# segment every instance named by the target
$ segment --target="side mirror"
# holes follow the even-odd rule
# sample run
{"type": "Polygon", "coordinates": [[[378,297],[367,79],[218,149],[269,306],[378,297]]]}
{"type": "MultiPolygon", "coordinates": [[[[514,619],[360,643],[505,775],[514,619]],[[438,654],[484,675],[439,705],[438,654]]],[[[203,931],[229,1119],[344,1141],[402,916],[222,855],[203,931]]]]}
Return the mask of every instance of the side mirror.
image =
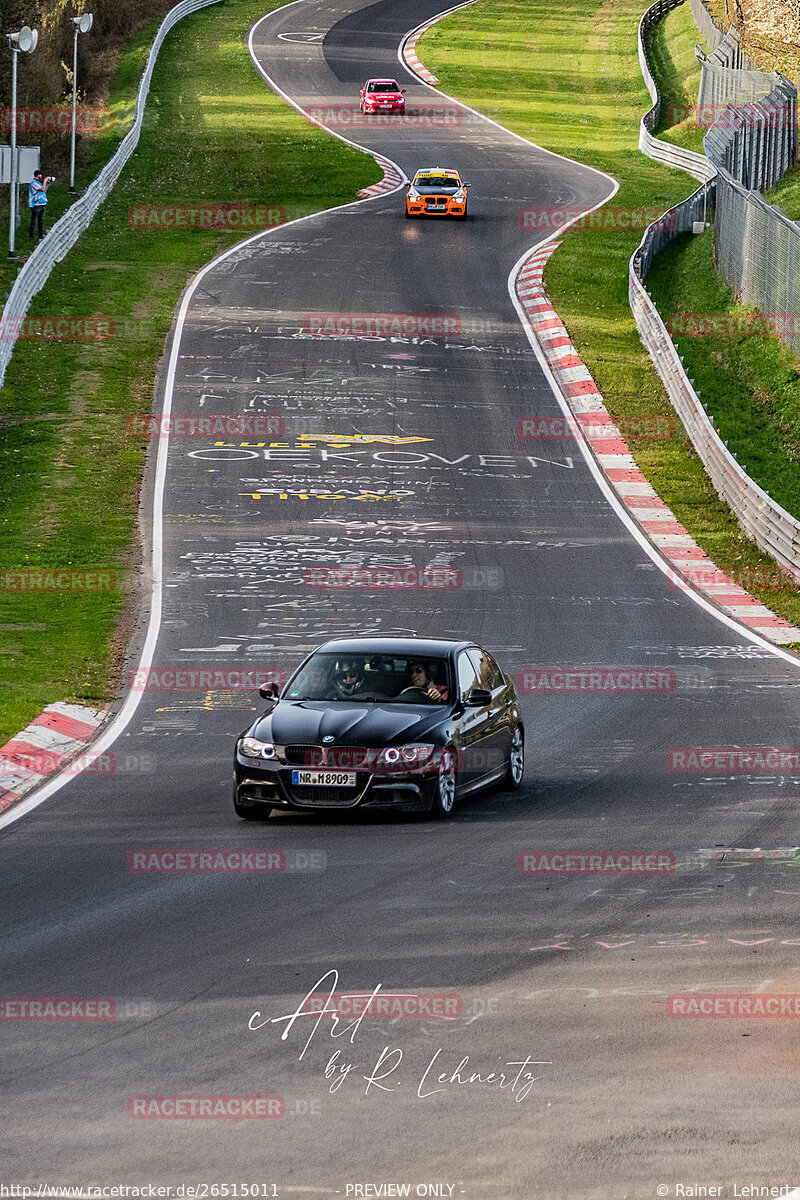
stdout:
{"type": "Polygon", "coordinates": [[[259,688],[259,694],[262,699],[267,700],[276,700],[278,697],[280,689],[276,683],[264,683],[259,688]]]}
{"type": "Polygon", "coordinates": [[[471,187],[471,183],[465,182],[463,182],[463,186],[466,188],[467,188],[471,187]]]}
{"type": "Polygon", "coordinates": [[[406,89],[401,89],[401,94],[406,94],[406,89]]]}
{"type": "Polygon", "coordinates": [[[477,687],[473,687],[468,694],[465,702],[467,707],[483,707],[487,706],[491,703],[492,695],[491,691],[477,687]]]}

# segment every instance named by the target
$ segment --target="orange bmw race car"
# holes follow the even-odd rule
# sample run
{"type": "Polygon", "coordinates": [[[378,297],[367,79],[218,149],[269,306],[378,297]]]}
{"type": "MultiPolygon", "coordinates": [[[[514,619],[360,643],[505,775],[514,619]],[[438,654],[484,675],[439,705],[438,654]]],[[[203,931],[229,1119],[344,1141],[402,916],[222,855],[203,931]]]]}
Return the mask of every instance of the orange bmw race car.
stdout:
{"type": "Polygon", "coordinates": [[[409,186],[406,196],[406,217],[411,218],[421,215],[450,216],[467,219],[467,188],[471,185],[462,181],[458,172],[454,169],[430,168],[418,171],[409,186]]]}

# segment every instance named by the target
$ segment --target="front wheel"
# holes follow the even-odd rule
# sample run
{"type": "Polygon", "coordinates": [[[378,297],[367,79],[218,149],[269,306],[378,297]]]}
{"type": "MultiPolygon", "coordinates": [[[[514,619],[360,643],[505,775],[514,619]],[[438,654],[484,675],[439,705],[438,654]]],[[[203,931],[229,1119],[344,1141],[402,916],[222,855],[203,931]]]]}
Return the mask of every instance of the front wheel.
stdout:
{"type": "Polygon", "coordinates": [[[506,789],[516,791],[521,787],[524,771],[524,737],[522,727],[518,725],[514,731],[511,742],[507,769],[501,785],[506,789]]]}
{"type": "Polygon", "coordinates": [[[452,750],[445,750],[442,755],[434,791],[434,796],[431,813],[434,818],[439,819],[450,817],[455,806],[456,792],[456,772],[455,757],[452,750]]]}
{"type": "Polygon", "coordinates": [[[240,804],[238,797],[238,792],[234,785],[233,798],[233,806],[235,814],[241,819],[249,821],[262,821],[268,819],[272,811],[271,807],[260,804],[240,804]]]}
{"type": "Polygon", "coordinates": [[[465,221],[467,218],[467,211],[466,206],[463,214],[458,214],[456,219],[463,220],[465,221]]]}
{"type": "Polygon", "coordinates": [[[406,219],[414,219],[414,215],[407,209],[406,208],[405,215],[406,219]]]}

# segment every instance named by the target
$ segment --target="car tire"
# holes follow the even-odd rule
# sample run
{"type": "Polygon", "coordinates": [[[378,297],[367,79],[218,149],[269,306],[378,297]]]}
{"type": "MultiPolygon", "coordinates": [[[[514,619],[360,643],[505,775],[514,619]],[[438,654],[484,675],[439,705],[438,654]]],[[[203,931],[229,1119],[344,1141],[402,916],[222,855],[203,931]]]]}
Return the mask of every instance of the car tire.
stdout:
{"type": "Polygon", "coordinates": [[[239,803],[236,787],[234,787],[233,798],[233,806],[235,814],[240,818],[249,821],[262,821],[268,819],[272,811],[271,807],[260,804],[253,804],[243,805],[239,803]]]}
{"type": "Polygon", "coordinates": [[[465,207],[465,210],[463,214],[459,214],[457,218],[457,219],[466,221],[467,217],[467,210],[465,207]]]}
{"type": "Polygon", "coordinates": [[[434,819],[445,819],[451,816],[455,806],[456,794],[456,762],[454,750],[448,748],[443,752],[435,785],[431,814],[434,819]]]}
{"type": "Polygon", "coordinates": [[[406,219],[414,219],[414,214],[410,213],[407,208],[405,214],[406,219]]]}
{"type": "Polygon", "coordinates": [[[514,731],[509,752],[509,759],[506,772],[501,785],[506,790],[516,791],[520,789],[524,774],[524,732],[522,726],[517,726],[514,731]]]}

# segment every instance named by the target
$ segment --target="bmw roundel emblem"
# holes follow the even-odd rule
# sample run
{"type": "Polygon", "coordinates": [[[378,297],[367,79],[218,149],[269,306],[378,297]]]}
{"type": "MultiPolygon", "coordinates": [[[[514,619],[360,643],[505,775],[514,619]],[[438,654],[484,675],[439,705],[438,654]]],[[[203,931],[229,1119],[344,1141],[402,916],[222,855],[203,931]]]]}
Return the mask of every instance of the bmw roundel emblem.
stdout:
{"type": "Polygon", "coordinates": [[[322,739],[323,744],[331,744],[334,740],[334,735],[325,735],[322,739]]]}

